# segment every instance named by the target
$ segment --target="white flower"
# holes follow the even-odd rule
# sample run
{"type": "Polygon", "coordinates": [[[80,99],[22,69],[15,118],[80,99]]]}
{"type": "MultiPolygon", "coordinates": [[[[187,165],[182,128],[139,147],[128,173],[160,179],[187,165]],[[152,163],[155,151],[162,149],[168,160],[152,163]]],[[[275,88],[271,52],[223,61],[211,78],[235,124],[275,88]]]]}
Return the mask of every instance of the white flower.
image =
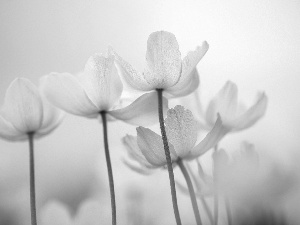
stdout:
{"type": "MultiPolygon", "coordinates": [[[[98,117],[100,112],[104,111],[113,118],[121,120],[125,122],[137,125],[146,124],[157,122],[157,96],[153,93],[144,94],[133,102],[132,104],[122,109],[118,109],[123,88],[123,86],[117,71],[114,60],[114,56],[109,54],[107,58],[100,54],[95,54],[89,58],[81,75],[76,77],[67,73],[53,73],[45,77],[44,87],[43,87],[45,94],[52,103],[58,107],[72,114],[92,118],[98,117]]],[[[167,102],[165,99],[164,104],[164,108],[167,109],[167,102]]]]}
{"type": "Polygon", "coordinates": [[[114,53],[120,69],[121,69],[124,80],[132,89],[143,91],[149,91],[157,89],[163,89],[165,94],[171,97],[177,97],[187,95],[195,90],[199,84],[199,76],[196,67],[199,62],[207,51],[209,46],[207,42],[203,42],[201,47],[198,46],[195,51],[189,52],[187,56],[182,59],[178,44],[174,34],[164,31],[158,31],[151,34],[148,39],[146,57],[146,66],[143,73],[138,72],[115,52],[114,53]]]}
{"type": "MultiPolygon", "coordinates": [[[[197,132],[196,123],[191,112],[178,105],[173,109],[168,110],[166,120],[165,118],[166,129],[172,161],[176,162],[178,158],[182,159],[191,160],[200,156],[216,145],[221,138],[228,132],[227,129],[222,126],[222,122],[219,117],[214,127],[201,142],[196,145],[197,137],[197,132]]],[[[165,155],[162,137],[149,129],[142,127],[137,127],[137,137],[128,135],[122,139],[129,153],[130,158],[138,162],[142,166],[140,168],[131,164],[130,165],[133,169],[138,170],[142,168],[157,168],[165,166],[167,163],[165,155]]]]}
{"type": "Polygon", "coordinates": [[[60,123],[63,117],[61,111],[48,103],[36,86],[27,79],[23,78],[16,78],[10,85],[6,92],[4,103],[0,112],[0,137],[12,141],[28,140],[28,133],[34,133],[35,139],[48,134],[56,128],[60,123]]]}

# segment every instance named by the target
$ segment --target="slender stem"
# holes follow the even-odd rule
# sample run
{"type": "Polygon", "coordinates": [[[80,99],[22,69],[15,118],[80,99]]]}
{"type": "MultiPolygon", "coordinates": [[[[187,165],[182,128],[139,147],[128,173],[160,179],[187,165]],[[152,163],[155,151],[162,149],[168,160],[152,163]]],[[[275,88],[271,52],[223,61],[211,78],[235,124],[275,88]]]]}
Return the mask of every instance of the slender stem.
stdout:
{"type": "Polygon", "coordinates": [[[181,159],[179,158],[178,157],[177,163],[181,170],[186,181],[189,191],[194,213],[197,225],[202,225],[202,224],[201,220],[198,206],[194,190],[190,177],[181,159]]]}
{"type": "Polygon", "coordinates": [[[28,133],[29,143],[30,162],[29,168],[30,172],[30,197],[31,215],[31,224],[33,225],[37,225],[36,209],[36,205],[35,188],[35,178],[34,153],[34,134],[35,133],[32,132],[28,133]]]}
{"type": "Polygon", "coordinates": [[[164,124],[163,109],[163,104],[162,89],[157,89],[158,97],[158,108],[159,120],[162,138],[164,146],[165,153],[167,164],[168,171],[169,175],[170,185],[172,198],[173,208],[177,225],[181,225],[181,221],[179,212],[178,207],[177,200],[175,183],[173,169],[172,164],[169,147],[167,138],[164,124]]]}
{"type": "Polygon", "coordinates": [[[226,210],[227,215],[228,225],[232,225],[232,214],[229,200],[226,196],[225,198],[225,202],[226,210]]]}
{"type": "Polygon", "coordinates": [[[103,136],[104,140],[105,154],[107,167],[109,182],[111,200],[112,218],[112,225],[116,225],[116,206],[115,199],[114,184],[113,175],[110,157],[108,142],[107,127],[106,113],[105,111],[101,111],[100,114],[102,118],[103,128],[103,136]]]}
{"type": "MultiPolygon", "coordinates": [[[[219,205],[218,191],[216,176],[216,166],[214,162],[214,184],[215,188],[214,197],[214,225],[217,225],[218,223],[218,203],[219,205]]],[[[214,148],[215,153],[216,152],[218,148],[217,144],[214,148]]]]}

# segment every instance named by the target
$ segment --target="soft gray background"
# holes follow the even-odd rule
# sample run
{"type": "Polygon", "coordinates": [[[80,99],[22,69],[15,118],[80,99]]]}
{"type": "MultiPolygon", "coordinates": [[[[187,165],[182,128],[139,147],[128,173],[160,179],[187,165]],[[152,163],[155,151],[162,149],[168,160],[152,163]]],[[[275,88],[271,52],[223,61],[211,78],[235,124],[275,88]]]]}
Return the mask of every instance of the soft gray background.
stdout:
{"type": "MultiPolygon", "coordinates": [[[[224,140],[221,145],[229,151],[237,149],[241,140],[247,140],[255,144],[260,151],[265,151],[285,163],[289,161],[290,153],[299,149],[300,67],[300,2],[279,0],[230,0],[226,1],[190,0],[181,1],[167,0],[138,1],[128,0],[117,1],[75,0],[0,0],[0,103],[2,103],[6,89],[12,80],[17,77],[25,77],[31,79],[36,85],[41,76],[53,71],[78,73],[82,69],[89,56],[96,52],[106,52],[107,45],[112,45],[117,52],[139,69],[143,69],[147,38],[152,31],[163,30],[173,32],[176,36],[183,55],[206,39],[210,45],[210,49],[198,67],[201,77],[201,91],[205,104],[229,79],[238,84],[240,98],[250,105],[257,91],[264,90],[269,98],[269,103],[266,115],[258,124],[246,131],[232,135],[224,140]]],[[[97,121],[68,115],[60,127],[52,134],[36,142],[37,196],[40,205],[44,204],[48,199],[59,198],[75,208],[80,201],[95,192],[100,200],[109,202],[106,196],[99,194],[98,189],[107,194],[107,182],[102,144],[102,128],[97,121]]],[[[167,177],[167,173],[159,173],[148,178],[137,175],[125,167],[119,158],[125,155],[120,139],[127,132],[134,134],[135,128],[118,122],[109,125],[112,160],[115,174],[117,197],[120,201],[119,210],[126,208],[126,193],[133,188],[143,188],[147,184],[148,190],[145,201],[154,205],[149,215],[172,214],[167,177]],[[166,194],[165,212],[161,213],[161,197],[166,194]]],[[[28,217],[27,181],[28,177],[28,159],[27,143],[11,143],[0,139],[0,204],[4,215],[11,208],[15,214],[23,214],[28,217]]],[[[181,195],[179,200],[188,203],[181,206],[182,213],[191,210],[187,197],[181,195]]]]}

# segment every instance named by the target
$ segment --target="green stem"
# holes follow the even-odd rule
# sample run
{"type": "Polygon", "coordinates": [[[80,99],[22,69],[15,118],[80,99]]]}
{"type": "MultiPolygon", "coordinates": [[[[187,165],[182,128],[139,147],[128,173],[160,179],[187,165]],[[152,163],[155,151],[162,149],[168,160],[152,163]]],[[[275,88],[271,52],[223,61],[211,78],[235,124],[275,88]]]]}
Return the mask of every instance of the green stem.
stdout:
{"type": "Polygon", "coordinates": [[[232,214],[229,200],[226,196],[225,198],[226,211],[227,215],[228,225],[232,225],[232,214]]]}
{"type": "Polygon", "coordinates": [[[107,167],[109,182],[110,194],[111,200],[112,218],[112,225],[116,225],[116,206],[115,199],[114,184],[113,175],[110,157],[108,142],[107,127],[106,113],[105,111],[101,111],[100,114],[102,118],[103,128],[103,136],[104,140],[105,154],[107,167]]]}
{"type": "Polygon", "coordinates": [[[179,158],[178,157],[177,163],[181,170],[186,181],[189,191],[194,213],[197,225],[202,225],[202,224],[201,220],[198,206],[194,190],[190,177],[181,159],[179,158]]]}
{"type": "Polygon", "coordinates": [[[35,178],[34,153],[34,134],[35,133],[32,132],[28,133],[29,143],[30,161],[29,170],[30,168],[30,197],[31,215],[31,224],[33,225],[37,225],[36,209],[36,205],[35,188],[35,178]]]}
{"type": "Polygon", "coordinates": [[[168,171],[169,175],[170,185],[172,198],[173,208],[177,225],[181,225],[181,221],[179,212],[178,207],[176,194],[176,190],[174,176],[172,164],[168,142],[164,124],[163,108],[163,104],[162,89],[157,89],[158,99],[158,110],[159,120],[162,138],[164,146],[165,153],[167,164],[168,171]]]}

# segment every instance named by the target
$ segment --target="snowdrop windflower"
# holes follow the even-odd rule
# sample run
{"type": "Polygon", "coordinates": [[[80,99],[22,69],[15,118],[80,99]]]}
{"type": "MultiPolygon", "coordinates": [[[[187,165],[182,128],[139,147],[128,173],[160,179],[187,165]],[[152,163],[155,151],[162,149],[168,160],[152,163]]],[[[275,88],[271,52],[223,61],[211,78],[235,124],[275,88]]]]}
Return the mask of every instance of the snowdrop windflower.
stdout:
{"type": "MultiPolygon", "coordinates": [[[[206,122],[200,122],[202,127],[209,129],[213,126],[217,118],[217,114],[219,113],[225,126],[232,131],[237,131],[245,129],[250,127],[256,123],[259,119],[263,117],[266,111],[268,99],[265,93],[259,93],[255,102],[251,107],[247,109],[242,103],[238,103],[238,90],[237,85],[230,81],[227,81],[223,88],[219,92],[214,98],[210,101],[203,119],[206,122]]],[[[199,116],[204,114],[199,106],[198,111],[199,116]]]]}
{"type": "Polygon", "coordinates": [[[195,90],[199,84],[199,76],[196,67],[209,48],[208,44],[205,40],[200,47],[199,45],[195,51],[189,52],[182,60],[178,44],[175,35],[169,32],[163,31],[156,31],[158,32],[151,33],[148,39],[146,57],[146,66],[143,73],[137,71],[128,63],[115,52],[116,59],[121,70],[125,82],[134,90],[147,91],[162,89],[167,96],[176,97],[187,95],[195,90]]]}
{"type": "Polygon", "coordinates": [[[34,134],[35,139],[48,134],[54,130],[60,123],[63,117],[61,111],[50,104],[39,90],[32,82],[25,78],[16,78],[10,85],[6,92],[3,106],[0,111],[0,137],[10,141],[17,141],[28,140],[28,134],[30,133],[34,134]]]}
{"type": "MultiPolygon", "coordinates": [[[[107,58],[101,54],[95,54],[89,58],[85,66],[83,73],[76,77],[68,73],[52,73],[44,78],[45,80],[43,89],[47,98],[56,106],[72,114],[90,118],[95,118],[99,116],[100,112],[104,112],[114,118],[136,125],[148,125],[157,121],[157,112],[157,98],[155,93],[149,93],[142,96],[137,99],[129,106],[120,109],[120,98],[123,90],[123,86],[116,67],[115,64],[114,56],[109,53],[107,58]]],[[[164,104],[165,111],[167,107],[167,102],[165,99],[164,104]]]]}

